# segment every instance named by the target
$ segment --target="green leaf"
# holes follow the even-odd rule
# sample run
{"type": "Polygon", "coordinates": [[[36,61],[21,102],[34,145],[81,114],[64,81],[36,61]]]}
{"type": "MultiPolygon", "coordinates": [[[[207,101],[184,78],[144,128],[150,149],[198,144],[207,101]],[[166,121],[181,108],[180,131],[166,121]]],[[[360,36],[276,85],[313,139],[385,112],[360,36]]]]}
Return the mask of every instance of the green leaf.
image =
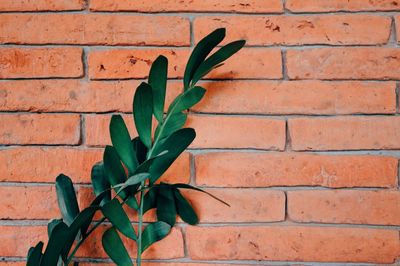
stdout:
{"type": "Polygon", "coordinates": [[[147,148],[142,142],[139,137],[137,137],[132,140],[132,144],[134,148],[139,165],[143,163],[146,159],[147,152],[147,148]]]}
{"type": "Polygon", "coordinates": [[[133,104],[133,108],[134,120],[137,131],[139,135],[140,139],[146,147],[150,148],[152,143],[151,135],[152,123],[153,104],[152,90],[151,86],[146,83],[142,82],[137,89],[134,98],[133,104]]]}
{"type": "Polygon", "coordinates": [[[154,223],[150,223],[144,230],[142,236],[142,253],[150,246],[154,243],[164,238],[168,235],[171,228],[172,227],[168,224],[164,222],[160,221],[154,223]]]}
{"type": "Polygon", "coordinates": [[[112,225],[122,233],[129,238],[133,240],[136,240],[136,235],[134,230],[127,215],[121,205],[118,199],[114,199],[102,206],[102,211],[106,218],[110,221],[112,225]]]}
{"type": "Polygon", "coordinates": [[[65,223],[61,222],[56,225],[53,229],[51,234],[45,251],[43,256],[41,260],[41,265],[45,266],[56,265],[57,265],[61,252],[69,235],[69,229],[67,225],[65,223]]]}
{"type": "Polygon", "coordinates": [[[158,187],[154,186],[155,187],[151,187],[147,193],[144,196],[143,213],[145,213],[149,210],[155,208],[157,203],[156,201],[158,192],[158,187]]]}
{"type": "Polygon", "coordinates": [[[113,115],[110,122],[110,134],[112,143],[119,157],[126,166],[131,174],[135,171],[138,164],[134,148],[131,144],[131,140],[129,132],[123,119],[120,115],[113,115]]]}
{"type": "Polygon", "coordinates": [[[218,201],[224,204],[229,207],[230,207],[230,205],[221,199],[220,199],[217,197],[208,192],[201,189],[187,184],[182,183],[178,183],[171,186],[174,186],[176,188],[189,189],[198,191],[206,194],[218,201]]]}
{"type": "Polygon", "coordinates": [[[244,40],[240,40],[238,41],[232,42],[222,47],[216,52],[208,58],[202,63],[201,64],[193,75],[192,84],[196,84],[199,80],[207,74],[218,65],[229,58],[230,57],[237,52],[245,45],[245,41],[244,40]]]}
{"type": "Polygon", "coordinates": [[[144,181],[150,177],[150,174],[148,173],[138,173],[140,174],[136,174],[128,178],[124,183],[114,186],[114,190],[116,188],[120,188],[117,190],[117,194],[118,194],[123,190],[128,187],[133,186],[139,184],[144,181]]]}
{"type": "Polygon", "coordinates": [[[62,219],[52,219],[48,224],[47,228],[48,234],[48,236],[49,238],[55,226],[58,225],[58,224],[63,222],[62,219]]]}
{"type": "Polygon", "coordinates": [[[225,37],[226,30],[223,28],[219,28],[214,31],[201,40],[196,46],[193,51],[189,59],[185,70],[184,77],[184,89],[186,90],[189,86],[191,80],[195,72],[199,66],[213,49],[222,41],[225,37]]]}
{"type": "Polygon", "coordinates": [[[178,215],[182,218],[182,220],[191,225],[193,225],[198,224],[199,220],[197,215],[195,211],[191,205],[183,196],[178,189],[174,189],[174,192],[176,207],[178,215]]]}
{"type": "Polygon", "coordinates": [[[148,82],[152,89],[153,101],[153,111],[154,115],[159,122],[163,121],[164,104],[165,100],[167,80],[168,63],[168,59],[164,56],[160,55],[153,63],[150,70],[148,82]]]}
{"type": "Polygon", "coordinates": [[[111,200],[111,190],[109,190],[111,185],[106,174],[103,163],[97,163],[92,167],[91,174],[91,179],[94,192],[96,196],[98,196],[104,191],[108,191],[104,197],[100,204],[102,205],[111,200]]]}
{"type": "Polygon", "coordinates": [[[113,261],[115,263],[119,266],[133,266],[132,260],[131,259],[121,239],[116,230],[112,227],[111,226],[103,235],[102,240],[102,244],[105,251],[108,255],[113,261]]]}
{"type": "Polygon", "coordinates": [[[194,139],[196,135],[194,129],[190,128],[185,128],[177,131],[172,134],[156,147],[153,154],[159,154],[164,151],[168,151],[168,153],[161,158],[155,159],[152,165],[149,170],[150,176],[150,182],[153,183],[164,173],[183,151],[191,144],[194,139]]]}
{"type": "Polygon", "coordinates": [[[193,88],[186,91],[177,97],[174,101],[169,108],[168,112],[174,113],[183,111],[190,108],[201,100],[204,95],[206,91],[205,89],[199,86],[197,86],[193,88]]]}
{"type": "Polygon", "coordinates": [[[161,184],[158,189],[157,200],[157,219],[158,221],[162,221],[168,223],[172,228],[175,224],[176,220],[176,213],[177,215],[174,197],[174,194],[172,188],[168,185],[161,184]]]}
{"type": "Polygon", "coordinates": [[[156,159],[161,159],[159,158],[164,156],[169,152],[167,151],[162,151],[162,152],[158,154],[158,155],[151,158],[150,158],[142,163],[137,169],[135,173],[137,174],[142,173],[148,172],[151,166],[156,159]]]}
{"type": "Polygon", "coordinates": [[[39,242],[35,247],[31,247],[28,252],[27,263],[26,265],[29,266],[40,266],[40,262],[43,254],[42,255],[43,244],[44,246],[43,242],[39,242]]]}
{"type": "Polygon", "coordinates": [[[162,139],[170,135],[174,132],[178,130],[183,127],[186,122],[187,118],[187,114],[185,113],[179,112],[171,115],[171,117],[167,120],[166,120],[164,125],[160,124],[157,128],[155,135],[158,138],[162,139]],[[159,132],[161,127],[164,127],[161,134],[159,132]]]}
{"type": "Polygon", "coordinates": [[[62,174],[60,174],[56,179],[56,189],[59,208],[63,218],[63,221],[68,225],[70,225],[79,213],[79,209],[77,200],[73,184],[70,178],[62,174]]]}

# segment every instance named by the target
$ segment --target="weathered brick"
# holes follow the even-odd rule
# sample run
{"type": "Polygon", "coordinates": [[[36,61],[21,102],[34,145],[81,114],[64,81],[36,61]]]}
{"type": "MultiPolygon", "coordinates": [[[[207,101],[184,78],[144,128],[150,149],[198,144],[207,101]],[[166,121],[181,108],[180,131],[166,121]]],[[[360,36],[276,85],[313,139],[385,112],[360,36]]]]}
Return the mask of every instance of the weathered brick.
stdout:
{"type": "Polygon", "coordinates": [[[331,262],[340,262],[393,263],[400,253],[400,245],[398,231],[382,229],[330,227],[270,226],[244,226],[236,227],[230,226],[228,227],[188,227],[186,234],[189,256],[196,260],[265,260],[331,262]]]}
{"type": "MultiPolygon", "coordinates": [[[[52,112],[110,112],[114,111],[121,112],[132,112],[132,102],[134,93],[140,82],[138,81],[109,81],[105,82],[97,81],[88,82],[83,80],[58,79],[52,80],[15,80],[0,82],[0,110],[5,111],[29,111],[52,112]]],[[[181,92],[182,88],[181,82],[172,81],[168,86],[166,98],[167,107],[177,95],[181,92]]]]}
{"type": "Polygon", "coordinates": [[[400,72],[396,70],[400,69],[400,49],[394,48],[373,48],[348,47],[344,48],[320,48],[300,50],[287,50],[287,63],[288,75],[290,79],[386,79],[400,79],[400,72]]]}
{"type": "Polygon", "coordinates": [[[2,174],[0,176],[0,181],[11,182],[54,182],[57,176],[61,173],[68,175],[75,183],[86,183],[90,182],[90,177],[91,167],[97,162],[102,160],[102,151],[98,149],[63,148],[57,147],[51,148],[22,147],[18,148],[9,148],[0,150],[0,170],[2,174]]]}
{"type": "Polygon", "coordinates": [[[12,226],[2,225],[0,228],[0,256],[21,257],[26,257],[28,251],[30,247],[34,246],[40,241],[46,243],[47,237],[47,230],[46,226],[12,226]]]}
{"type": "Polygon", "coordinates": [[[84,9],[85,1],[83,0],[70,0],[66,1],[50,0],[37,0],[33,1],[17,0],[2,0],[0,3],[0,11],[53,11],[76,10],[80,10],[84,9]]]}
{"type": "Polygon", "coordinates": [[[281,186],[313,186],[336,187],[393,187],[397,186],[397,169],[398,163],[396,158],[392,157],[388,157],[365,155],[318,155],[291,153],[216,152],[197,155],[195,156],[196,181],[198,185],[225,187],[258,187],[281,186]]]}
{"type": "Polygon", "coordinates": [[[1,114],[0,119],[2,122],[0,125],[0,143],[3,144],[79,144],[80,140],[80,116],[72,114],[1,114]]]}
{"type": "Polygon", "coordinates": [[[285,195],[282,191],[277,191],[253,189],[225,189],[207,189],[207,191],[228,203],[230,207],[226,206],[207,195],[203,193],[194,191],[181,190],[187,199],[191,202],[199,216],[200,223],[240,222],[260,222],[283,221],[285,218],[285,195]]]}
{"type": "Polygon", "coordinates": [[[367,1],[363,0],[305,0],[286,0],[286,8],[293,12],[321,12],[344,11],[391,11],[400,10],[400,0],[371,0],[367,1]]]}
{"type": "Polygon", "coordinates": [[[391,18],[387,17],[372,15],[347,15],[294,16],[228,16],[221,17],[215,16],[196,18],[194,22],[195,40],[198,41],[214,29],[221,27],[226,27],[228,36],[225,42],[241,39],[245,39],[247,45],[293,45],[316,44],[346,45],[353,44],[382,44],[387,43],[390,35],[391,23],[391,18]]]}
{"type": "Polygon", "coordinates": [[[253,148],[277,150],[283,150],[285,146],[285,127],[286,123],[284,120],[276,119],[252,117],[218,116],[213,116],[193,115],[188,117],[188,120],[185,126],[194,128],[196,131],[196,137],[190,147],[195,148],[253,148]]]}
{"type": "MultiPolygon", "coordinates": [[[[178,49],[166,49],[160,48],[158,49],[147,49],[121,50],[117,49],[107,50],[94,50],[89,53],[88,62],[89,60],[89,75],[91,79],[114,79],[137,78],[143,78],[147,77],[152,61],[156,59],[158,55],[165,55],[169,60],[169,78],[177,78],[183,76],[185,66],[188,59],[190,50],[184,48],[178,49]]],[[[207,78],[217,79],[240,78],[264,78],[277,79],[282,77],[282,66],[281,53],[279,49],[271,48],[246,48],[241,50],[238,54],[227,60],[225,65],[214,70],[207,78]],[[252,62],[244,67],[242,62],[252,62]],[[268,58],[268,65],[264,62],[268,58]]]]}
{"type": "Polygon", "coordinates": [[[190,44],[189,20],[181,17],[165,16],[150,17],[145,16],[129,15],[89,14],[3,14],[0,19],[0,43],[31,44],[65,44],[114,45],[172,45],[181,46],[190,44]]]}
{"type": "Polygon", "coordinates": [[[332,82],[310,81],[225,81],[223,82],[205,82],[200,84],[208,90],[205,97],[201,102],[193,107],[191,111],[210,113],[234,113],[257,114],[342,114],[365,113],[396,113],[396,84],[392,82],[332,82]]]}
{"type": "Polygon", "coordinates": [[[127,0],[92,0],[90,3],[90,9],[98,11],[127,11],[152,12],[230,12],[253,13],[264,13],[268,12],[279,13],[283,12],[283,6],[281,1],[277,0],[271,0],[267,1],[261,0],[237,0],[223,1],[205,0],[201,1],[181,0],[155,0],[149,1],[143,0],[134,2],[127,0]]]}
{"type": "Polygon", "coordinates": [[[82,52],[82,48],[4,48],[0,48],[0,78],[36,78],[53,77],[80,77],[83,75],[82,52]]]}
{"type": "Polygon", "coordinates": [[[341,190],[333,191],[325,190],[288,191],[288,211],[289,219],[299,222],[345,223],[348,224],[369,224],[392,225],[400,225],[400,193],[397,191],[373,191],[341,190]]]}
{"type": "Polygon", "coordinates": [[[383,149],[396,149],[400,148],[400,117],[394,117],[372,116],[370,117],[341,117],[319,118],[299,118],[289,119],[289,130],[292,143],[293,150],[342,150],[383,149]]]}

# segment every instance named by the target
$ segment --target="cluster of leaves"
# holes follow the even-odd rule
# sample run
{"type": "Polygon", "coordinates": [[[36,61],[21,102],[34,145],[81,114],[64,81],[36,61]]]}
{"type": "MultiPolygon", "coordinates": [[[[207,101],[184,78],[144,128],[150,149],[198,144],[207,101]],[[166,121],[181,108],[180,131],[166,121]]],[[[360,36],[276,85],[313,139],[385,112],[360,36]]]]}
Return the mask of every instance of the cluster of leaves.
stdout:
{"type": "Polygon", "coordinates": [[[196,85],[199,80],[221,64],[244,46],[244,41],[232,42],[220,48],[213,54],[209,55],[216,46],[221,43],[225,36],[225,29],[217,29],[198,43],[190,57],[184,75],[184,89],[170,105],[164,114],[168,64],[167,58],[159,56],[152,65],[147,83],[141,83],[137,89],[133,101],[133,118],[139,136],[132,139],[122,117],[118,115],[112,116],[109,129],[112,145],[105,148],[102,162],[94,165],[91,174],[93,190],[96,196],[90,206],[80,211],[71,179],[61,173],[56,180],[56,188],[62,219],[52,220],[48,225],[49,242],[43,252],[43,241],[31,248],[28,253],[27,266],[38,266],[69,265],[73,259],[76,252],[85,239],[103,222],[108,221],[112,225],[103,233],[102,242],[104,250],[117,265],[134,265],[120,237],[120,233],[136,242],[138,247],[137,264],[141,265],[141,255],[151,244],[166,237],[175,223],[178,214],[184,222],[192,225],[197,224],[199,219],[190,203],[181,193],[181,189],[197,190],[212,195],[200,189],[187,184],[169,184],[157,181],[185,149],[192,143],[196,134],[193,128],[183,128],[187,118],[187,110],[200,101],[205,93],[205,89],[196,85]],[[123,207],[124,203],[138,212],[139,223],[137,233],[123,207]],[[157,221],[149,224],[143,229],[143,213],[156,207],[157,221]],[[96,211],[102,212],[103,218],[92,224],[96,211]],[[158,126],[152,131],[153,115],[158,126]]]}

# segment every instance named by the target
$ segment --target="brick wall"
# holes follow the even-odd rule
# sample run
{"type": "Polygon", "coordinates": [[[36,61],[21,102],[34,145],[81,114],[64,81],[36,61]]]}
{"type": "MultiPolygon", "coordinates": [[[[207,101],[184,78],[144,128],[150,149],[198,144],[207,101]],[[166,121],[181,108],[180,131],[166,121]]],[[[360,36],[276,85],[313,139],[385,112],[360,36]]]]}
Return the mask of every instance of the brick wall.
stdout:
{"type": "MultiPolygon", "coordinates": [[[[108,126],[111,113],[124,113],[131,129],[131,102],[134,89],[147,74],[152,60],[159,54],[167,56],[170,62],[169,102],[181,88],[181,79],[189,52],[200,38],[217,27],[227,27],[229,40],[245,38],[248,46],[202,83],[208,90],[205,99],[191,111],[188,124],[196,129],[198,136],[188,152],[182,156],[164,178],[171,181],[188,182],[204,187],[231,203],[231,209],[195,192],[190,195],[201,216],[201,226],[193,227],[179,224],[169,237],[146,252],[145,259],[157,261],[146,265],[178,266],[187,265],[282,265],[305,261],[307,265],[340,264],[395,264],[400,254],[400,197],[397,161],[400,157],[400,123],[398,100],[400,73],[400,1],[393,0],[100,0],[0,0],[0,7],[0,182],[0,258],[8,265],[21,265],[29,246],[46,238],[46,223],[58,214],[53,181],[60,172],[70,175],[76,183],[81,205],[87,204],[90,166],[101,158],[101,147],[109,143],[108,126]]],[[[100,230],[78,254],[88,263],[107,262],[99,240],[100,230]]]]}

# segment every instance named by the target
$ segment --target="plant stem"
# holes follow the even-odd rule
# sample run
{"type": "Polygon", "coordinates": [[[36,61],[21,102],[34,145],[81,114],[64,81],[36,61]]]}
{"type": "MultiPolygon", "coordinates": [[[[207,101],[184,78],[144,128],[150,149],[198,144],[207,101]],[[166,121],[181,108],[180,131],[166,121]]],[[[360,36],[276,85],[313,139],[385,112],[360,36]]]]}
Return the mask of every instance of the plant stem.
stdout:
{"type": "MultiPolygon", "coordinates": [[[[137,252],[137,266],[141,266],[141,262],[142,246],[142,234],[143,218],[143,214],[144,196],[144,192],[145,191],[141,190],[140,195],[140,200],[139,215],[138,220],[139,218],[138,231],[137,252]]],[[[141,185],[143,188],[145,184],[145,181],[143,181],[141,185]]]]}
{"type": "Polygon", "coordinates": [[[83,243],[86,238],[99,226],[107,219],[104,217],[96,223],[85,235],[76,245],[73,251],[72,251],[65,264],[66,265],[68,266],[72,260],[75,254],[79,248],[83,243]]]}

